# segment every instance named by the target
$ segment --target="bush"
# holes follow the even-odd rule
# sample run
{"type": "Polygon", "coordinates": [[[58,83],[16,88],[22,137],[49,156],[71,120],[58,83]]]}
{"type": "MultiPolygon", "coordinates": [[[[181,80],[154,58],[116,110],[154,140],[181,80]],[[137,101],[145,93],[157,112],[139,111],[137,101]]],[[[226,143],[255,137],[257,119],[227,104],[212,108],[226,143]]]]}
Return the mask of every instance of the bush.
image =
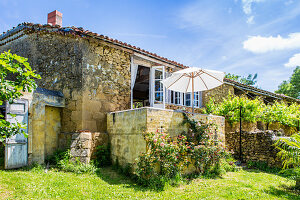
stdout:
{"type": "Polygon", "coordinates": [[[54,152],[53,155],[47,158],[47,162],[48,162],[53,165],[54,165],[58,168],[63,171],[69,172],[80,173],[94,173],[96,172],[96,168],[94,164],[91,162],[90,164],[86,164],[81,162],[77,159],[78,160],[72,160],[71,157],[69,150],[65,151],[61,150],[58,150],[54,152]]]}
{"type": "Polygon", "coordinates": [[[261,161],[251,161],[251,160],[247,162],[247,167],[250,169],[256,169],[267,172],[275,173],[279,171],[280,170],[279,168],[270,166],[267,162],[261,161]]]}
{"type": "Polygon", "coordinates": [[[65,154],[67,154],[69,153],[65,150],[59,149],[55,151],[54,152],[51,156],[48,156],[45,161],[46,165],[48,162],[50,165],[54,165],[56,166],[59,162],[59,161],[64,159],[64,158],[69,156],[65,154]]]}
{"type": "Polygon", "coordinates": [[[156,188],[162,189],[167,185],[175,185],[183,180],[183,173],[186,167],[187,167],[191,164],[197,168],[196,172],[198,175],[213,176],[219,175],[223,173],[227,170],[233,170],[235,166],[233,162],[229,163],[226,159],[231,157],[222,146],[216,145],[217,144],[209,135],[215,130],[212,124],[205,124],[191,120],[185,115],[185,123],[188,123],[189,131],[177,137],[171,138],[168,134],[157,131],[156,133],[149,133],[145,134],[145,139],[147,144],[147,148],[146,152],[141,154],[137,160],[137,166],[135,170],[135,174],[140,184],[156,188]]]}
{"type": "Polygon", "coordinates": [[[110,146],[108,145],[100,145],[96,147],[96,151],[95,156],[96,154],[96,160],[95,158],[94,162],[97,167],[103,167],[111,165],[110,150],[110,146]]]}

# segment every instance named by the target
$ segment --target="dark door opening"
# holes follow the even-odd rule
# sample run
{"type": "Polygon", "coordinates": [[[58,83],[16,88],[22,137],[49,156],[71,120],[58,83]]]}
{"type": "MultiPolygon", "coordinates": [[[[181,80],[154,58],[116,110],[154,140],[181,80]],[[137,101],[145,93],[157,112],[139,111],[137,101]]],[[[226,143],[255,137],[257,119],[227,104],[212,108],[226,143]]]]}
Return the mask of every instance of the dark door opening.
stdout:
{"type": "Polygon", "coordinates": [[[133,90],[133,102],[134,108],[149,106],[150,105],[149,98],[149,85],[150,71],[150,67],[138,66],[138,69],[135,84],[133,90]]]}

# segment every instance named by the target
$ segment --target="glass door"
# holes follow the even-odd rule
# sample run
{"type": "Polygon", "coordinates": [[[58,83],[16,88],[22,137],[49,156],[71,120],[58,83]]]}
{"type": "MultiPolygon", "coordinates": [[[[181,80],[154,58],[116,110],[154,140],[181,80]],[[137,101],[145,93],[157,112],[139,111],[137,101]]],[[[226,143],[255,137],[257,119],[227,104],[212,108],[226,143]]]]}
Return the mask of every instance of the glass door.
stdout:
{"type": "Polygon", "coordinates": [[[161,81],[165,79],[165,71],[164,66],[156,66],[151,68],[151,76],[150,80],[151,88],[151,102],[150,102],[152,107],[161,108],[165,108],[165,99],[164,95],[165,93],[165,88],[161,82],[161,81]]]}

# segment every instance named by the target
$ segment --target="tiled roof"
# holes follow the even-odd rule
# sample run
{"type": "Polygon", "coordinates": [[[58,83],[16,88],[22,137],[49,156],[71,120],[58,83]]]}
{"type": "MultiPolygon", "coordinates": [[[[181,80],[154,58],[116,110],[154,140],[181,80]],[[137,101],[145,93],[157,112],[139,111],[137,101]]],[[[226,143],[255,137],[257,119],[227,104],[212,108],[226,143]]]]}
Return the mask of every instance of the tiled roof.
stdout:
{"type": "MultiPolygon", "coordinates": [[[[61,27],[58,25],[53,26],[48,24],[42,25],[43,24],[23,23],[0,35],[0,46],[5,44],[20,37],[25,34],[20,32],[24,30],[30,33],[33,32],[38,32],[55,33],[68,36],[73,36],[83,38],[94,38],[102,40],[113,44],[142,54],[170,64],[176,66],[180,68],[187,68],[189,67],[182,64],[166,58],[132,45],[126,43],[115,39],[86,30],[80,27],[61,27]]],[[[300,102],[300,100],[285,95],[277,94],[264,90],[254,87],[247,85],[225,78],[223,82],[231,84],[240,87],[246,90],[251,90],[256,92],[262,94],[280,99],[291,99],[289,100],[300,102]]]]}
{"type": "Polygon", "coordinates": [[[158,55],[135,46],[126,43],[109,37],[104,35],[101,35],[79,27],[61,27],[57,25],[56,26],[52,26],[48,24],[43,25],[41,24],[26,23],[22,23],[8,31],[3,33],[0,37],[0,46],[9,42],[16,38],[5,40],[8,38],[17,33],[18,33],[23,30],[26,30],[30,32],[48,32],[55,33],[63,35],[71,35],[83,38],[88,38],[90,37],[102,40],[124,48],[129,49],[156,59],[170,64],[176,66],[180,68],[185,68],[189,67],[182,64],[158,55]]]}
{"type": "Polygon", "coordinates": [[[231,84],[245,90],[255,92],[264,95],[268,96],[282,100],[283,99],[288,99],[292,101],[295,101],[300,103],[300,99],[298,99],[281,94],[278,94],[274,93],[261,89],[248,85],[244,84],[241,83],[230,79],[224,78],[224,82],[227,83],[231,84]]]}

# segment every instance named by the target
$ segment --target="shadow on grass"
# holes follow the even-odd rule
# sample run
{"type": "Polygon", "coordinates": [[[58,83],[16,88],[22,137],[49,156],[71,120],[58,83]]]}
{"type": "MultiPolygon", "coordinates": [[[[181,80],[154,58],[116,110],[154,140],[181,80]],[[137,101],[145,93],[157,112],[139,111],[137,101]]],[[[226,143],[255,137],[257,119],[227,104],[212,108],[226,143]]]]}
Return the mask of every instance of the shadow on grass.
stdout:
{"type": "MultiPolygon", "coordinates": [[[[107,167],[103,168],[99,168],[96,172],[96,175],[100,178],[106,182],[111,185],[124,185],[124,187],[128,188],[132,188],[136,191],[149,191],[160,192],[165,190],[163,186],[162,188],[156,187],[156,188],[149,186],[140,185],[134,177],[130,175],[126,175],[120,172],[112,167],[107,167]]],[[[193,174],[185,176],[183,178],[180,182],[168,183],[175,187],[179,187],[182,185],[188,185],[192,183],[194,179],[223,179],[223,177],[219,175],[215,175],[211,174],[207,175],[202,175],[193,174]]]]}
{"type": "Polygon", "coordinates": [[[295,200],[300,199],[300,191],[295,189],[295,187],[293,186],[280,185],[279,188],[276,188],[273,186],[270,187],[269,190],[264,190],[265,193],[275,196],[279,198],[295,200]]]}
{"type": "Polygon", "coordinates": [[[100,178],[106,182],[111,185],[124,185],[124,187],[128,188],[132,188],[136,191],[159,191],[152,188],[139,185],[135,182],[131,176],[127,176],[120,173],[115,170],[111,167],[105,167],[103,168],[98,168],[96,172],[96,175],[100,178]]]}

